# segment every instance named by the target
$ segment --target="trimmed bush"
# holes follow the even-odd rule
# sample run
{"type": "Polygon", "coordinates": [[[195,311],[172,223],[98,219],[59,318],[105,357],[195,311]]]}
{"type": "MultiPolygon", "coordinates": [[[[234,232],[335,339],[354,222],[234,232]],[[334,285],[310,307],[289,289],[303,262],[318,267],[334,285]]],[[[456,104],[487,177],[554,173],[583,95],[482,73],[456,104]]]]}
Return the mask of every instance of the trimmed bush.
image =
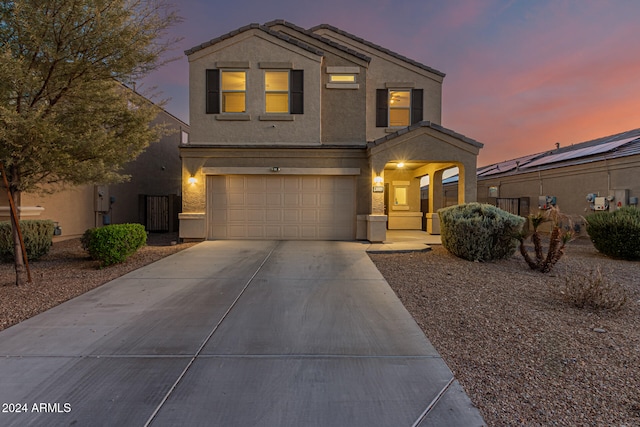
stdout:
{"type": "Polygon", "coordinates": [[[525,219],[521,217],[511,214],[492,205],[477,203],[470,203],[441,209],[438,212],[440,219],[442,244],[448,251],[457,256],[472,261],[487,261],[508,258],[515,253],[517,241],[516,237],[522,229],[525,219]]]}
{"type": "MultiPolygon", "coordinates": [[[[19,220],[20,228],[23,238],[27,255],[29,261],[35,261],[47,254],[52,244],[52,240],[55,226],[53,221],[49,220],[19,220]]],[[[0,259],[11,262],[14,258],[14,250],[11,223],[7,220],[0,223],[0,259]]]]}
{"type": "Polygon", "coordinates": [[[98,228],[88,229],[84,234],[81,240],[83,248],[88,252],[92,259],[100,261],[102,267],[123,262],[140,248],[145,245],[147,236],[144,226],[140,224],[114,224],[98,228]]]}
{"type": "Polygon", "coordinates": [[[634,207],[629,206],[610,212],[601,212],[590,215],[585,218],[587,231],[596,249],[602,253],[613,258],[628,260],[640,260],[640,210],[634,207]]]}

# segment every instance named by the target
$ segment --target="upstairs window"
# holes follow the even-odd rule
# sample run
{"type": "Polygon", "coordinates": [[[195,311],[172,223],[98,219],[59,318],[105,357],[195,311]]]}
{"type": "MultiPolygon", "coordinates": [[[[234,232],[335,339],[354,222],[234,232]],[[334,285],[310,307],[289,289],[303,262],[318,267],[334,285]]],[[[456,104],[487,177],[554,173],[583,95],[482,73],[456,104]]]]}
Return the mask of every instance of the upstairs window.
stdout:
{"type": "Polygon", "coordinates": [[[265,113],[289,113],[289,108],[290,104],[289,97],[289,71],[265,71],[265,113]]]}
{"type": "Polygon", "coordinates": [[[275,71],[265,71],[264,75],[265,81],[265,112],[273,114],[303,114],[304,110],[304,74],[303,70],[279,70],[275,71]]]}
{"type": "Polygon", "coordinates": [[[234,113],[242,113],[246,112],[246,71],[231,71],[215,69],[208,69],[206,72],[206,114],[234,113]]]}
{"type": "MultiPolygon", "coordinates": [[[[206,114],[234,113],[247,113],[247,70],[206,69],[206,114]]],[[[287,114],[304,114],[304,70],[265,71],[265,109],[266,113],[287,114]]],[[[237,114],[236,116],[228,115],[227,120],[246,116],[249,121],[249,115],[237,114]]],[[[222,115],[218,119],[223,120],[222,115]]]]}
{"type": "Polygon", "coordinates": [[[389,90],[388,113],[389,118],[388,121],[390,127],[410,126],[411,100],[411,90],[389,90]]]}
{"type": "Polygon", "coordinates": [[[223,70],[221,73],[221,85],[222,113],[242,113],[246,112],[246,71],[231,71],[223,70]]]}
{"type": "Polygon", "coordinates": [[[330,74],[329,78],[329,82],[332,83],[354,83],[356,82],[356,78],[355,74],[330,74]]]}
{"type": "Polygon", "coordinates": [[[405,127],[423,120],[423,89],[378,89],[376,95],[376,127],[405,127]]]}

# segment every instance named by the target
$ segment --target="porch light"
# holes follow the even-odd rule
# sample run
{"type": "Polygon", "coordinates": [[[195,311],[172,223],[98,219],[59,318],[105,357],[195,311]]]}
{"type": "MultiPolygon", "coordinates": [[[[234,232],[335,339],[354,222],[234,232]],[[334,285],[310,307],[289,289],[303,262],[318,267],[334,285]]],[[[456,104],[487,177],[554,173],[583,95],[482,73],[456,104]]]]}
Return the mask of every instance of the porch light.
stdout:
{"type": "Polygon", "coordinates": [[[192,185],[197,183],[197,180],[195,176],[192,176],[188,178],[188,182],[191,186],[192,185]]]}
{"type": "Polygon", "coordinates": [[[383,178],[379,175],[374,178],[374,183],[379,184],[383,183],[383,178]]]}
{"type": "Polygon", "coordinates": [[[397,165],[398,168],[402,168],[406,165],[402,162],[399,162],[397,165]]]}

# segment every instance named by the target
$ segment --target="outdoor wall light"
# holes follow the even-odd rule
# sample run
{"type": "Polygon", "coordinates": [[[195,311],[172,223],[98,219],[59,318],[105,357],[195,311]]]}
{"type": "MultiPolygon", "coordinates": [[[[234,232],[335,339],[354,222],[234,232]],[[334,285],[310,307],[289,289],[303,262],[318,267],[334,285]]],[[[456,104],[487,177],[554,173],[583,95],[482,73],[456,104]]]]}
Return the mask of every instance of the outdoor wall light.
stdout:
{"type": "Polygon", "coordinates": [[[374,177],[373,193],[382,193],[384,192],[384,188],[383,183],[384,179],[380,176],[378,175],[374,177]]]}
{"type": "Polygon", "coordinates": [[[280,167],[277,167],[275,166],[271,168],[271,171],[274,172],[278,172],[280,171],[280,167]]]}
{"type": "Polygon", "coordinates": [[[406,165],[402,162],[399,162],[397,165],[398,168],[402,168],[406,165]]]}
{"type": "Polygon", "coordinates": [[[192,185],[197,183],[197,180],[195,176],[192,176],[188,178],[188,182],[191,186],[192,185]]]}

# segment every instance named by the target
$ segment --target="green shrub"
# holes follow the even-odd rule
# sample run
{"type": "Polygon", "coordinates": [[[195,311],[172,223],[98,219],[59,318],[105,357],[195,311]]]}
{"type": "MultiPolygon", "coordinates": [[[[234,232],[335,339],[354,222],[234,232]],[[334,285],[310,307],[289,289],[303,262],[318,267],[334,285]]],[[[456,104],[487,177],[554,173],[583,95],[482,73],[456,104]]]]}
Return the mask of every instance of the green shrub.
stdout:
{"type": "MultiPolygon", "coordinates": [[[[47,254],[52,244],[52,240],[55,226],[53,221],[49,220],[19,220],[20,228],[23,238],[27,255],[29,261],[38,259],[47,254]]],[[[5,221],[0,223],[0,258],[7,261],[13,260],[14,250],[11,222],[5,221]]]]}
{"type": "Polygon", "coordinates": [[[507,258],[514,254],[517,242],[516,238],[526,220],[521,217],[511,214],[492,205],[476,203],[470,203],[441,209],[438,212],[440,219],[442,244],[448,251],[457,256],[472,261],[486,261],[507,258]]]}
{"type": "Polygon", "coordinates": [[[601,212],[590,215],[586,217],[586,229],[596,249],[600,252],[613,258],[629,260],[640,260],[640,210],[634,207],[629,206],[610,212],[601,212]]]}
{"type": "Polygon", "coordinates": [[[147,236],[144,226],[140,224],[114,224],[99,228],[95,228],[87,230],[81,239],[82,246],[88,252],[92,259],[100,261],[102,267],[123,262],[140,248],[145,245],[147,236]]]}

